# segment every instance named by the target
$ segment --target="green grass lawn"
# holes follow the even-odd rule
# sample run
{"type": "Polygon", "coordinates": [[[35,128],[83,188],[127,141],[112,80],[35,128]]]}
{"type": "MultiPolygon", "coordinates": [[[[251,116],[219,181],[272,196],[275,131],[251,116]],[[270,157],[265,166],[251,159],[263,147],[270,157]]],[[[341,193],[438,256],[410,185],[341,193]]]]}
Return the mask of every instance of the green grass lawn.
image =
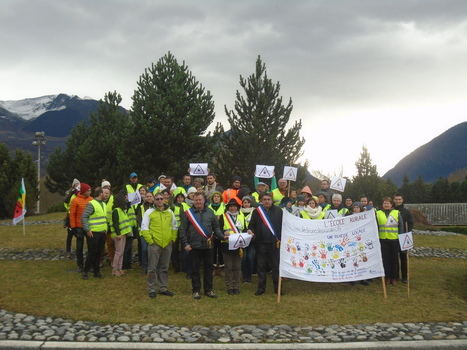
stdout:
{"type": "MultiPolygon", "coordinates": [[[[1,274],[0,279],[0,307],[6,310],[40,316],[49,316],[114,324],[122,323],[191,325],[291,324],[300,325],[362,324],[381,322],[415,322],[462,321],[467,319],[467,261],[462,259],[411,258],[410,298],[407,294],[407,285],[401,284],[387,287],[387,299],[383,297],[381,279],[376,279],[367,287],[360,285],[352,286],[346,283],[313,283],[288,279],[283,282],[284,295],[279,304],[269,279],[266,295],[255,297],[256,284],[241,285],[241,294],[232,296],[226,294],[223,277],[215,277],[214,284],[218,299],[203,298],[198,301],[191,298],[191,284],[182,273],[176,274],[170,269],[169,287],[175,294],[174,298],[158,295],[156,299],[148,298],[146,282],[139,270],[129,271],[126,276],[119,278],[110,276],[111,268],[107,264],[102,271],[106,278],[82,280],[76,270],[76,264],[73,260],[61,261],[0,261],[1,274]]],[[[18,249],[65,248],[65,230],[58,224],[26,226],[26,236],[22,232],[22,226],[0,226],[0,247],[18,249]]],[[[416,246],[424,246],[467,249],[467,236],[436,237],[426,236],[414,236],[416,246]]],[[[45,216],[43,220],[56,220],[45,216]]]]}

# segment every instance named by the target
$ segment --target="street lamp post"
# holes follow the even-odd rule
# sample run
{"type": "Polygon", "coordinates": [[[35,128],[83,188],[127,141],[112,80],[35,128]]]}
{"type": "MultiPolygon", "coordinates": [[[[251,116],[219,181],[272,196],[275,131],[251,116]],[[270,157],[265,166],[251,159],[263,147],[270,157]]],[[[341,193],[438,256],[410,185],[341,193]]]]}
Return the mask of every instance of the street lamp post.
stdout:
{"type": "Polygon", "coordinates": [[[38,188],[39,194],[36,206],[36,214],[40,214],[40,186],[41,172],[40,168],[41,150],[41,145],[45,145],[46,143],[45,132],[36,132],[35,135],[35,139],[32,143],[33,145],[38,146],[38,159],[37,163],[38,175],[38,188]]]}

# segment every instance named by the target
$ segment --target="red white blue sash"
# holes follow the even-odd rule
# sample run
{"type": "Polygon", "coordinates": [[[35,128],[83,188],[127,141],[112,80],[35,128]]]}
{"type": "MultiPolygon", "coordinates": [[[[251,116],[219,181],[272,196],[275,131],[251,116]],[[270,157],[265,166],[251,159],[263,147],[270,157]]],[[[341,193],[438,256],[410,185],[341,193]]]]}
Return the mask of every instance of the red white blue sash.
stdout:
{"type": "Polygon", "coordinates": [[[192,208],[189,209],[185,211],[185,212],[188,218],[196,230],[199,234],[207,239],[210,239],[211,235],[208,235],[207,231],[206,230],[201,223],[197,217],[195,216],[192,208]]]}
{"type": "MultiPolygon", "coordinates": [[[[238,227],[235,224],[235,223],[232,218],[228,213],[225,213],[224,216],[225,217],[233,232],[234,233],[239,233],[238,227]]],[[[238,216],[237,219],[238,221],[238,216]]]]}
{"type": "Polygon", "coordinates": [[[266,227],[268,227],[271,232],[276,239],[278,239],[278,238],[275,232],[271,221],[268,214],[267,213],[264,209],[263,206],[259,206],[257,209],[259,215],[263,222],[266,227]]]}

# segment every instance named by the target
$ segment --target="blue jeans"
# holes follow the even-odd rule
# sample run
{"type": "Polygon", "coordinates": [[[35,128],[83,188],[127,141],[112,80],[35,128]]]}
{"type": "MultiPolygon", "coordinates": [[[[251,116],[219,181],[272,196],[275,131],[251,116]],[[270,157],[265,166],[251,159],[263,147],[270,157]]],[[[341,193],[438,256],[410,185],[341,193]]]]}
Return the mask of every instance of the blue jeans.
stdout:
{"type": "Polygon", "coordinates": [[[245,280],[251,280],[254,269],[255,249],[254,244],[249,243],[251,244],[247,247],[243,249],[243,256],[241,262],[241,266],[243,278],[245,280]]]}
{"type": "Polygon", "coordinates": [[[145,240],[143,236],[140,236],[141,248],[141,263],[143,273],[148,271],[148,244],[146,240],[145,240]]]}

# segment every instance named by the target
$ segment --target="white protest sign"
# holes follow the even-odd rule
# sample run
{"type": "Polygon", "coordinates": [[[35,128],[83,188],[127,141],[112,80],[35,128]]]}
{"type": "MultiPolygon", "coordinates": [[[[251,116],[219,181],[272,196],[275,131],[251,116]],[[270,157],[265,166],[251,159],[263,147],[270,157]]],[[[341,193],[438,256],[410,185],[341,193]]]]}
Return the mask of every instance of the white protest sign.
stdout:
{"type": "Polygon", "coordinates": [[[235,250],[239,248],[243,248],[248,247],[251,241],[252,237],[253,236],[247,233],[235,233],[229,235],[229,250],[235,250]]]}
{"type": "Polygon", "coordinates": [[[414,247],[412,231],[406,233],[400,234],[398,236],[401,250],[403,251],[411,249],[414,247]]]}
{"type": "Polygon", "coordinates": [[[380,245],[374,210],[341,218],[326,220],[311,220],[298,218],[285,211],[283,215],[281,248],[280,255],[280,275],[284,277],[308,281],[321,282],[348,282],[384,276],[380,245]]]}
{"type": "Polygon", "coordinates": [[[128,193],[128,200],[130,204],[130,206],[133,206],[138,204],[141,203],[141,196],[139,192],[140,191],[137,191],[133,193],[128,193]]]}
{"type": "Polygon", "coordinates": [[[262,165],[256,165],[256,171],[255,173],[256,177],[261,178],[272,178],[274,175],[274,166],[262,165]]]}
{"type": "Polygon", "coordinates": [[[345,187],[346,183],[347,180],[344,178],[334,176],[331,181],[330,188],[337,191],[344,192],[345,187]]]}
{"type": "Polygon", "coordinates": [[[208,163],[191,163],[189,164],[190,170],[190,175],[197,176],[207,176],[208,174],[208,169],[207,171],[208,166],[208,163]]]}
{"type": "Polygon", "coordinates": [[[339,217],[338,211],[336,210],[327,210],[324,212],[325,214],[324,218],[327,219],[334,219],[339,217]]]}
{"type": "Polygon", "coordinates": [[[284,174],[283,178],[287,180],[296,181],[297,176],[297,172],[298,168],[294,167],[284,166],[284,174]]]}
{"type": "MultiPolygon", "coordinates": [[[[160,192],[168,188],[163,184],[161,182],[159,189],[160,192]]],[[[171,192],[175,191],[175,189],[176,191],[178,187],[173,183],[170,189],[171,192]]]]}

